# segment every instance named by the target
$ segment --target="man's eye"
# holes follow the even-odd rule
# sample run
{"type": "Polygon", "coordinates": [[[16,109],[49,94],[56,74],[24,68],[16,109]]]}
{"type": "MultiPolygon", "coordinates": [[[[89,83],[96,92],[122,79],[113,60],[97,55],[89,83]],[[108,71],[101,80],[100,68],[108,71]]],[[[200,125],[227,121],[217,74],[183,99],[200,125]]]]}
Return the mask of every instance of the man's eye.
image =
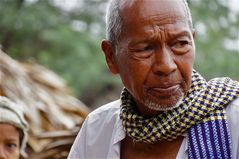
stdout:
{"type": "Polygon", "coordinates": [[[151,46],[147,46],[143,49],[146,51],[152,50],[154,48],[151,46]]]}
{"type": "Polygon", "coordinates": [[[136,50],[136,51],[141,52],[146,51],[150,51],[154,48],[151,46],[147,46],[137,49],[136,50]]]}
{"type": "Polygon", "coordinates": [[[150,45],[146,45],[144,46],[140,46],[135,48],[131,50],[134,57],[139,58],[147,58],[151,56],[153,52],[154,48],[154,47],[150,45]]]}
{"type": "Polygon", "coordinates": [[[176,48],[179,48],[187,46],[189,43],[188,41],[184,40],[185,41],[180,41],[176,42],[173,46],[176,48]]]}
{"type": "Polygon", "coordinates": [[[191,47],[191,42],[187,40],[180,40],[176,42],[171,45],[172,51],[173,51],[177,54],[183,54],[187,52],[191,49],[192,45],[191,47]]]}

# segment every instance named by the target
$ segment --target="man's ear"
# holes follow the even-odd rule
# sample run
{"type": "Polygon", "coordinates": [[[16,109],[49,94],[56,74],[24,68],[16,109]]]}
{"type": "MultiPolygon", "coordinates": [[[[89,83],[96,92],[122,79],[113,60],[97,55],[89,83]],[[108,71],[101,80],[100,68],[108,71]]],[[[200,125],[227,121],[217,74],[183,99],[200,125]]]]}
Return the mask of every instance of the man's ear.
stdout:
{"type": "Polygon", "coordinates": [[[106,40],[103,40],[101,43],[101,49],[103,50],[107,64],[109,69],[110,69],[111,73],[116,74],[118,74],[118,69],[117,64],[115,60],[115,51],[110,41],[106,40]]]}
{"type": "Polygon", "coordinates": [[[196,33],[195,29],[192,29],[192,34],[194,39],[196,35],[196,33]]]}

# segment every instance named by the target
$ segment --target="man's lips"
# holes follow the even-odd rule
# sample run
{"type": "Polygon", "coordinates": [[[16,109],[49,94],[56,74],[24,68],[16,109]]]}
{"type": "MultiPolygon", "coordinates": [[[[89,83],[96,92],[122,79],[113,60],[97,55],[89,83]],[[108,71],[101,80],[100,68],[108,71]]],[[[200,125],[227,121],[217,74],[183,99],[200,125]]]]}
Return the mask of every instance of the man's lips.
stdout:
{"type": "Polygon", "coordinates": [[[174,84],[176,85],[163,85],[159,87],[151,87],[148,89],[149,93],[153,94],[154,95],[159,97],[162,96],[170,96],[176,94],[179,89],[180,89],[180,85],[178,84],[174,84]]]}

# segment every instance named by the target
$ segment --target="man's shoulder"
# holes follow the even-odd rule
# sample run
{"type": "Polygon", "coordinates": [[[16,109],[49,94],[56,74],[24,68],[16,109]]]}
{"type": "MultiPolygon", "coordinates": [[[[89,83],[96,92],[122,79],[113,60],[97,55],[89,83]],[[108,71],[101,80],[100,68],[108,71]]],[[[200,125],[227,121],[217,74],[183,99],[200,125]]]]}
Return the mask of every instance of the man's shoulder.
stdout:
{"type": "Polygon", "coordinates": [[[234,99],[231,103],[230,102],[226,108],[226,111],[229,116],[232,115],[239,114],[239,98],[234,99]]]}
{"type": "Polygon", "coordinates": [[[239,107],[239,98],[237,98],[233,100],[230,105],[236,106],[239,107]]]}
{"type": "Polygon", "coordinates": [[[90,113],[87,118],[89,118],[86,120],[96,121],[96,120],[100,121],[105,120],[109,120],[113,118],[117,118],[119,116],[120,110],[120,106],[121,102],[120,100],[116,100],[116,101],[111,102],[107,104],[101,106],[90,113]]]}
{"type": "Polygon", "coordinates": [[[236,152],[239,147],[238,148],[239,143],[238,145],[239,140],[238,142],[239,134],[239,125],[238,127],[239,123],[239,98],[238,98],[234,100],[228,105],[228,107],[226,109],[228,125],[229,127],[232,140],[232,145],[234,154],[236,152]]]}
{"type": "Polygon", "coordinates": [[[121,102],[120,100],[116,100],[116,101],[111,102],[101,106],[96,109],[89,114],[89,116],[92,116],[104,114],[113,113],[119,111],[121,102]]]}
{"type": "Polygon", "coordinates": [[[112,142],[113,142],[116,135],[115,131],[118,131],[117,126],[121,123],[119,119],[120,105],[121,104],[120,100],[116,100],[116,101],[109,103],[98,108],[90,113],[87,117],[71,149],[71,150],[70,154],[68,158],[70,159],[77,158],[107,158],[107,155],[110,148],[112,148],[112,142]]]}

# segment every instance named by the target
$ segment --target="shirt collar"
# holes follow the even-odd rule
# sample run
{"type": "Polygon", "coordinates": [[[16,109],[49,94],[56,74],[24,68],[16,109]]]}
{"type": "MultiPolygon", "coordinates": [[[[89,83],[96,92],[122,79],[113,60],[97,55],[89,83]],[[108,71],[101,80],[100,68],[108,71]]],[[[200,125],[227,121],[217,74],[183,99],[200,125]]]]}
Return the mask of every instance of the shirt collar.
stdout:
{"type": "MultiPolygon", "coordinates": [[[[118,117],[116,121],[115,130],[115,134],[113,138],[113,145],[117,145],[121,143],[120,142],[126,137],[126,134],[123,128],[122,122],[118,113],[118,117]]],[[[183,147],[182,147],[184,151],[184,153],[187,153],[188,151],[188,136],[187,132],[182,135],[184,138],[183,142],[181,146],[185,146],[183,147]]]]}
{"type": "Polygon", "coordinates": [[[113,140],[113,144],[117,144],[118,143],[122,141],[120,140],[123,140],[126,136],[126,134],[123,128],[121,118],[120,120],[119,114],[117,120],[116,124],[115,135],[113,140]]]}

